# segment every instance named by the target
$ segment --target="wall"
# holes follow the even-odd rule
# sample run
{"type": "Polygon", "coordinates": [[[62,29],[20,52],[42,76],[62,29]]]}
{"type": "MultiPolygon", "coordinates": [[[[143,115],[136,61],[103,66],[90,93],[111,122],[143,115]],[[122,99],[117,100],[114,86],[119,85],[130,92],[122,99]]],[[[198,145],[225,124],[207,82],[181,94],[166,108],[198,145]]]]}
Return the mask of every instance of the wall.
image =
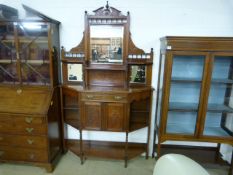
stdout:
{"type": "MultiPolygon", "coordinates": [[[[178,35],[201,36],[233,36],[233,0],[149,0],[143,1],[141,0],[111,0],[109,4],[125,13],[130,10],[131,18],[131,31],[133,40],[138,47],[144,49],[147,53],[153,46],[155,53],[153,72],[153,86],[156,87],[157,81],[158,60],[159,52],[159,38],[166,35],[178,35]]],[[[43,13],[61,22],[60,31],[60,35],[61,45],[65,47],[68,50],[78,44],[81,40],[84,27],[84,12],[86,9],[89,13],[101,6],[105,5],[106,1],[104,0],[47,0],[0,0],[0,3],[14,7],[20,10],[20,16],[24,16],[24,12],[21,6],[22,3],[43,13]]],[[[97,134],[94,132],[84,132],[84,138],[89,139],[105,140],[124,141],[125,137],[124,133],[109,133],[101,132],[97,134]]],[[[134,141],[145,142],[146,138],[146,129],[140,129],[142,130],[130,134],[129,140],[134,141]]],[[[69,126],[68,134],[70,138],[78,138],[78,132],[69,126]]],[[[225,149],[225,153],[229,155],[230,151],[225,149]]],[[[152,116],[154,118],[154,108],[152,116]]],[[[154,103],[156,98],[154,94],[154,103]]]]}

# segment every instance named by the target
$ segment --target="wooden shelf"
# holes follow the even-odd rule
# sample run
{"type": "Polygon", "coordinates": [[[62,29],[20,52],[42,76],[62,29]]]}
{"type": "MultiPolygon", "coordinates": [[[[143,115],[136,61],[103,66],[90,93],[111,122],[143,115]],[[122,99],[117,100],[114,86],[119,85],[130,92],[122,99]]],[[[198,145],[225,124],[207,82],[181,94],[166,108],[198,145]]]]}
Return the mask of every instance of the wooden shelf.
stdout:
{"type": "Polygon", "coordinates": [[[208,104],[208,112],[223,112],[232,113],[233,112],[233,108],[231,108],[223,104],[208,104]]]}
{"type": "Polygon", "coordinates": [[[220,127],[206,127],[205,126],[203,135],[208,136],[214,136],[227,137],[231,137],[225,130],[220,127]]]}
{"type": "Polygon", "coordinates": [[[60,60],[64,63],[72,63],[83,64],[84,63],[83,59],[84,61],[84,58],[69,58],[65,59],[60,60]]]}
{"type": "Polygon", "coordinates": [[[169,111],[181,111],[185,112],[190,111],[195,111],[195,113],[198,109],[198,103],[188,103],[174,102],[170,102],[169,105],[169,111]]]}
{"type": "Polygon", "coordinates": [[[212,79],[211,83],[222,83],[229,84],[233,84],[233,80],[229,79],[212,79]]]}
{"type": "Polygon", "coordinates": [[[185,78],[177,77],[172,77],[171,80],[173,82],[185,82],[183,83],[188,82],[195,82],[199,83],[203,80],[200,78],[189,78],[183,77],[185,78]]]}
{"type": "MultiPolygon", "coordinates": [[[[41,64],[49,64],[50,63],[49,60],[20,60],[21,63],[38,64],[40,65],[41,64]]],[[[9,59],[0,59],[0,63],[6,64],[15,63],[17,62],[17,60],[11,59],[13,60],[9,59]]]]}

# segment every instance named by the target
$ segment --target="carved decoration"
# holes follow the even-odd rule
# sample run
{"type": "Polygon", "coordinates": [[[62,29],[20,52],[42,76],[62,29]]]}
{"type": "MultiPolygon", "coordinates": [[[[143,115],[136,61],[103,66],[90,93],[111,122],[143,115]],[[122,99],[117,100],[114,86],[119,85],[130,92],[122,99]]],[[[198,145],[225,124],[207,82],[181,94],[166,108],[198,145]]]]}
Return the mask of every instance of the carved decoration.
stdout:
{"type": "Polygon", "coordinates": [[[131,54],[145,54],[145,52],[141,49],[140,49],[137,47],[136,47],[131,38],[131,32],[130,35],[129,40],[129,44],[128,49],[129,47],[128,53],[131,54]]]}
{"type": "Polygon", "coordinates": [[[107,3],[105,7],[101,7],[93,11],[95,14],[95,16],[125,16],[120,13],[122,12],[116,9],[117,8],[111,7],[109,5],[107,0],[107,2],[107,3]]]}
{"type": "Polygon", "coordinates": [[[83,37],[80,43],[75,47],[70,50],[70,52],[79,53],[84,53],[85,49],[84,48],[84,37],[83,37]]]}

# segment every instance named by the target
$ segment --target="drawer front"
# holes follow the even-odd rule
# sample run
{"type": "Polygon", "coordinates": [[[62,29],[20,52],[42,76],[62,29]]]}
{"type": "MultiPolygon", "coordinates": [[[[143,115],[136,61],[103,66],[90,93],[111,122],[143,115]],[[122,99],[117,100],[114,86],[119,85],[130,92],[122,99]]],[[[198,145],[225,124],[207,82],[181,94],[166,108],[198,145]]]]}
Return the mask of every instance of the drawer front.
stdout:
{"type": "Polygon", "coordinates": [[[41,125],[33,125],[27,124],[29,125],[25,124],[19,124],[13,129],[12,133],[17,133],[29,135],[43,135],[47,134],[47,126],[45,124],[41,125]]]}
{"type": "Polygon", "coordinates": [[[6,135],[0,134],[0,145],[13,146],[23,147],[28,148],[47,148],[47,139],[46,137],[36,136],[29,136],[11,135],[6,135]]]}
{"type": "Polygon", "coordinates": [[[45,123],[45,119],[47,118],[39,116],[34,116],[26,115],[24,116],[17,116],[13,117],[14,123],[16,124],[20,123],[21,124],[30,124],[34,125],[35,123],[35,125],[39,124],[43,124],[45,123]]]}
{"type": "Polygon", "coordinates": [[[116,93],[118,94],[109,94],[93,93],[83,93],[82,96],[82,100],[94,100],[108,102],[124,102],[127,100],[127,96],[126,94],[122,94],[116,93]]]}
{"type": "Polygon", "coordinates": [[[18,161],[35,162],[48,162],[48,155],[47,151],[44,149],[39,150],[31,149],[27,149],[11,147],[6,147],[0,146],[0,160],[5,160],[18,161]]]}

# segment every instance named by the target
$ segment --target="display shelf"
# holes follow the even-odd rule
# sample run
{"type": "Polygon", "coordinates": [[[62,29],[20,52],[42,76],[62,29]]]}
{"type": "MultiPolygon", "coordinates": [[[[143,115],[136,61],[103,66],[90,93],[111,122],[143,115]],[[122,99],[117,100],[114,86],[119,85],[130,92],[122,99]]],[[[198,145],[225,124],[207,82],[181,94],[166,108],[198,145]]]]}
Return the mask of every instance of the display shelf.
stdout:
{"type": "Polygon", "coordinates": [[[233,80],[229,79],[213,79],[212,78],[211,83],[220,83],[229,84],[233,84],[233,80]]]}
{"type": "Polygon", "coordinates": [[[190,103],[174,102],[170,102],[169,105],[169,111],[197,111],[198,109],[198,103],[190,103]]]}
{"type": "Polygon", "coordinates": [[[223,104],[215,104],[212,103],[208,104],[208,109],[206,109],[210,112],[227,112],[232,113],[233,112],[233,108],[230,107],[223,104]]]}
{"type": "Polygon", "coordinates": [[[171,80],[173,82],[185,82],[183,83],[188,82],[200,82],[203,80],[200,78],[194,78],[180,77],[172,77],[171,80]]]}

